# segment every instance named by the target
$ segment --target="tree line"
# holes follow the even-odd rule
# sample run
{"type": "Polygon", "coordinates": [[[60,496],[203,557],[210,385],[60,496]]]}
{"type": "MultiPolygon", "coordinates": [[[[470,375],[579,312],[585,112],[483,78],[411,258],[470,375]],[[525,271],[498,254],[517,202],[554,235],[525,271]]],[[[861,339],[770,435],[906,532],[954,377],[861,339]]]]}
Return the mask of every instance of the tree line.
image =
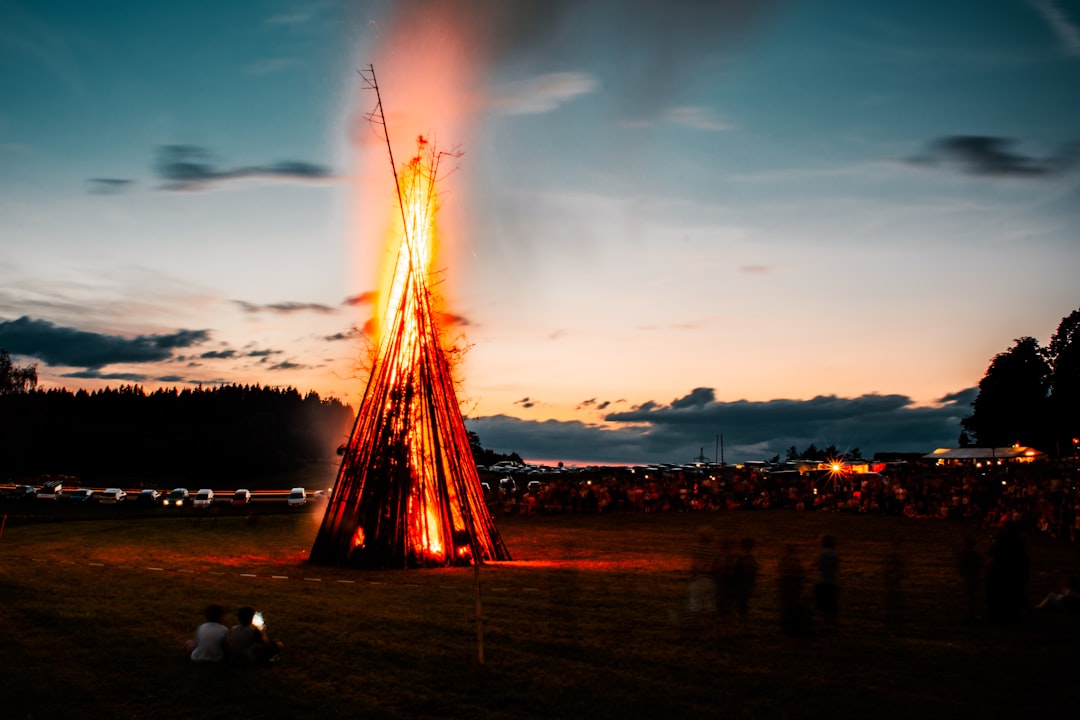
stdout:
{"type": "MultiPolygon", "coordinates": [[[[232,384],[211,388],[145,390],[136,384],[94,391],[58,389],[38,390],[32,382],[18,392],[0,392],[0,482],[38,474],[78,475],[86,484],[105,484],[124,479],[184,481],[198,485],[202,481],[246,480],[301,467],[309,463],[335,461],[337,448],[347,441],[354,411],[336,399],[322,399],[315,391],[303,395],[295,389],[232,384]]],[[[0,351],[0,370],[7,353],[0,351]]]]}

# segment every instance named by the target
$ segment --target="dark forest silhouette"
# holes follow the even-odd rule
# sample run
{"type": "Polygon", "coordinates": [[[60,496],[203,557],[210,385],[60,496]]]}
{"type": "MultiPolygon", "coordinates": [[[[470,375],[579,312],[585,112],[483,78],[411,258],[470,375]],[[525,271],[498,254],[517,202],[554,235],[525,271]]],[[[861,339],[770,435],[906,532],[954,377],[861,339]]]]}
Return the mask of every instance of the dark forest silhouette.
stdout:
{"type": "Polygon", "coordinates": [[[190,481],[203,486],[227,479],[233,486],[242,480],[297,469],[309,463],[337,461],[336,448],[346,440],[354,411],[336,399],[323,399],[314,391],[303,395],[294,388],[228,385],[213,388],[161,389],[148,393],[138,385],[127,385],[95,391],[55,389],[0,394],[0,482],[43,473],[77,475],[84,483],[125,478],[139,482],[169,479],[190,481]]]}

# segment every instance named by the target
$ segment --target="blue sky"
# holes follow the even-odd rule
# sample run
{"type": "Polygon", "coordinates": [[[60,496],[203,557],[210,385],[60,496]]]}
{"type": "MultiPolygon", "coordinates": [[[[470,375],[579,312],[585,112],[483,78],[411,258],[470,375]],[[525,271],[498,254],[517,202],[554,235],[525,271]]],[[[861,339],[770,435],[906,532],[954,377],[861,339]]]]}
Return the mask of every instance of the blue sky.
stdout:
{"type": "Polygon", "coordinates": [[[1047,342],[1061,318],[1079,306],[1080,5],[1074,0],[975,2],[721,2],[421,0],[366,2],[96,3],[0,0],[0,344],[22,362],[37,362],[42,387],[248,383],[291,386],[358,402],[369,346],[363,338],[392,207],[385,148],[363,116],[374,105],[356,70],[373,62],[382,88],[396,156],[405,158],[418,132],[464,152],[442,182],[440,286],[466,352],[459,368],[462,407],[486,446],[543,460],[623,462],[687,461],[724,435],[726,461],[768,458],[792,445],[915,451],[953,444],[989,360],[1023,335],[1047,342]]]}

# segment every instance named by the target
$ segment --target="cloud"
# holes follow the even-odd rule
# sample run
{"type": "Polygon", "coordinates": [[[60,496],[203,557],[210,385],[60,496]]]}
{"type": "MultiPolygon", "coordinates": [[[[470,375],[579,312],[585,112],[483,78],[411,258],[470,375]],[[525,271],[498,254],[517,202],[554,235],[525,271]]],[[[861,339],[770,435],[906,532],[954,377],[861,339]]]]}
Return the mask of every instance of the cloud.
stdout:
{"type": "Polygon", "coordinates": [[[275,371],[300,369],[306,366],[289,361],[282,361],[282,362],[269,366],[268,370],[275,371]]]}
{"type": "Polygon", "coordinates": [[[298,161],[285,161],[268,165],[247,166],[230,169],[218,169],[210,162],[211,156],[207,149],[191,145],[166,145],[158,148],[158,155],[155,168],[159,176],[164,182],[163,189],[174,191],[201,191],[228,181],[246,179],[263,179],[286,180],[298,182],[323,182],[333,177],[328,169],[319,165],[298,161]]]}
{"type": "Polygon", "coordinates": [[[773,269],[771,266],[763,264],[750,264],[739,267],[743,273],[753,275],[763,275],[771,273],[773,269]]]}
{"type": "Polygon", "coordinates": [[[264,349],[252,350],[244,353],[244,357],[257,357],[266,358],[273,355],[281,354],[283,351],[280,350],[264,349]]]}
{"type": "Polygon", "coordinates": [[[350,306],[354,306],[366,304],[374,304],[377,299],[377,293],[373,291],[367,291],[354,296],[347,297],[343,302],[344,305],[350,306]]]}
{"type": "Polygon", "coordinates": [[[209,339],[209,330],[181,330],[168,334],[140,335],[130,338],[84,331],[73,328],[57,326],[50,322],[24,316],[16,320],[0,322],[0,346],[12,354],[37,358],[51,365],[81,366],[93,371],[110,364],[154,362],[171,358],[173,350],[197,345],[209,339]]]}
{"type": "Polygon", "coordinates": [[[587,462],[632,463],[687,462],[703,451],[711,457],[722,435],[726,462],[766,459],[784,453],[791,445],[802,450],[812,443],[820,447],[834,445],[842,450],[860,449],[865,456],[880,451],[929,452],[938,447],[954,446],[960,433],[960,419],[969,415],[978,388],[971,388],[949,394],[928,406],[917,405],[908,396],[872,394],[851,398],[820,396],[806,400],[779,399],[767,401],[716,402],[713,388],[698,388],[664,405],[651,400],[625,412],[610,413],[604,417],[606,425],[590,425],[575,421],[528,421],[501,415],[468,419],[467,424],[479,434],[484,447],[501,452],[515,451],[527,458],[587,462]]]}
{"type": "Polygon", "coordinates": [[[935,167],[943,163],[957,166],[964,173],[977,176],[1019,178],[1040,178],[1062,173],[1076,163],[1078,147],[1074,145],[1066,148],[1055,155],[1042,159],[1026,156],[1013,151],[1014,139],[991,136],[965,135],[944,137],[932,142],[924,155],[911,158],[909,162],[916,165],[935,167]]]}
{"type": "Polygon", "coordinates": [[[708,109],[697,106],[682,106],[669,109],[665,115],[668,121],[680,126],[707,131],[720,131],[733,129],[734,125],[716,116],[708,109]]]}
{"type": "Polygon", "coordinates": [[[269,304],[255,304],[240,300],[233,300],[245,313],[253,313],[268,312],[278,314],[291,314],[299,312],[313,312],[321,314],[329,314],[337,312],[335,308],[318,303],[305,303],[289,301],[269,304]]]}
{"type": "Polygon", "coordinates": [[[347,331],[341,332],[326,336],[323,339],[331,342],[353,340],[362,336],[360,329],[354,326],[347,331]]]}
{"type": "Polygon", "coordinates": [[[237,352],[231,348],[227,350],[217,351],[209,351],[198,355],[199,359],[231,359],[237,356],[237,352]]]}
{"type": "Polygon", "coordinates": [[[1061,43],[1063,51],[1067,56],[1080,57],[1080,28],[1069,19],[1061,8],[1052,0],[1031,0],[1030,4],[1036,9],[1057,36],[1061,43]]]}
{"type": "Polygon", "coordinates": [[[119,194],[128,190],[133,186],[134,181],[129,179],[107,178],[92,178],[87,181],[87,191],[92,194],[104,195],[119,194]]]}
{"type": "Polygon", "coordinates": [[[438,326],[445,328],[458,327],[467,327],[472,325],[472,322],[465,316],[459,314],[446,312],[436,312],[434,315],[434,320],[438,326]]]}
{"type": "Polygon", "coordinates": [[[622,399],[615,401],[605,400],[601,401],[596,398],[591,398],[582,402],[575,408],[578,410],[590,410],[601,411],[605,410],[613,404],[625,402],[626,401],[622,399]]]}
{"type": "Polygon", "coordinates": [[[60,377],[80,379],[89,379],[118,380],[132,382],[143,382],[147,380],[148,376],[136,373],[105,373],[95,370],[86,370],[62,374],[60,377]]]}
{"type": "Polygon", "coordinates": [[[562,72],[541,75],[504,85],[494,90],[494,97],[491,104],[494,109],[503,113],[512,115],[539,114],[553,111],[563,104],[579,96],[591,93],[598,87],[598,80],[588,73],[562,72]]]}
{"type": "Polygon", "coordinates": [[[536,401],[528,397],[526,397],[521,399],[514,402],[515,405],[519,405],[524,408],[527,409],[534,407],[536,405],[536,401]]]}

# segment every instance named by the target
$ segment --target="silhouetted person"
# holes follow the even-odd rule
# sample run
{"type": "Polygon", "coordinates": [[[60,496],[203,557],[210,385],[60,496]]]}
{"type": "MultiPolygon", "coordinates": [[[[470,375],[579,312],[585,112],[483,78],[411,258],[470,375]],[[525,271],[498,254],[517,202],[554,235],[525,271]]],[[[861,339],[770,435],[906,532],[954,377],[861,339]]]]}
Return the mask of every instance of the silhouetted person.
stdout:
{"type": "Polygon", "coordinates": [[[810,627],[810,611],[804,594],[805,576],[803,567],[796,554],[794,545],[788,545],[778,564],[778,582],[777,586],[782,628],[787,635],[804,635],[810,627]]]}
{"type": "Polygon", "coordinates": [[[720,544],[720,551],[716,558],[713,570],[713,577],[716,583],[716,612],[721,618],[728,618],[735,606],[735,563],[740,559],[735,550],[738,546],[734,538],[726,537],[720,544]]]}
{"type": "Polygon", "coordinates": [[[690,584],[689,590],[688,609],[692,623],[699,625],[714,622],[716,613],[718,592],[716,580],[716,569],[719,561],[712,532],[709,528],[702,528],[691,551],[690,584]]]}
{"type": "Polygon", "coordinates": [[[962,579],[966,609],[965,618],[969,623],[978,619],[978,592],[982,579],[984,564],[983,558],[976,548],[975,537],[967,536],[964,542],[964,548],[958,555],[958,568],[962,579]]]}
{"type": "Polygon", "coordinates": [[[579,583],[579,572],[573,559],[577,550],[573,542],[563,545],[563,553],[566,561],[559,564],[548,573],[549,604],[548,615],[548,627],[552,640],[578,644],[582,639],[579,625],[578,610],[581,601],[579,583]]]}
{"type": "Polygon", "coordinates": [[[996,538],[989,552],[990,560],[986,578],[987,598],[990,620],[998,624],[1015,624],[1028,612],[1026,593],[1030,569],[1030,564],[1026,549],[1015,523],[1007,522],[996,538]]]}
{"type": "Polygon", "coordinates": [[[821,548],[818,558],[818,575],[814,590],[815,594],[815,603],[817,610],[821,612],[826,625],[834,625],[838,614],[839,576],[839,559],[837,554],[835,537],[831,535],[824,535],[821,541],[821,548]]]}
{"type": "Polygon", "coordinates": [[[205,621],[197,628],[194,638],[185,644],[185,651],[189,653],[190,659],[197,662],[220,662],[225,659],[226,647],[226,640],[229,630],[223,623],[225,612],[223,606],[216,604],[210,604],[205,611],[205,621]]]}
{"type": "Polygon", "coordinates": [[[229,630],[226,645],[228,659],[231,663],[246,666],[264,665],[275,661],[279,656],[281,644],[271,641],[264,628],[253,623],[256,613],[252,607],[244,606],[237,610],[238,623],[229,630]]]}
{"type": "Polygon", "coordinates": [[[753,594],[759,569],[759,564],[753,554],[754,542],[753,538],[746,537],[741,540],[740,544],[742,552],[735,561],[733,571],[732,584],[735,610],[740,621],[745,621],[748,614],[749,601],[753,594]]]}

